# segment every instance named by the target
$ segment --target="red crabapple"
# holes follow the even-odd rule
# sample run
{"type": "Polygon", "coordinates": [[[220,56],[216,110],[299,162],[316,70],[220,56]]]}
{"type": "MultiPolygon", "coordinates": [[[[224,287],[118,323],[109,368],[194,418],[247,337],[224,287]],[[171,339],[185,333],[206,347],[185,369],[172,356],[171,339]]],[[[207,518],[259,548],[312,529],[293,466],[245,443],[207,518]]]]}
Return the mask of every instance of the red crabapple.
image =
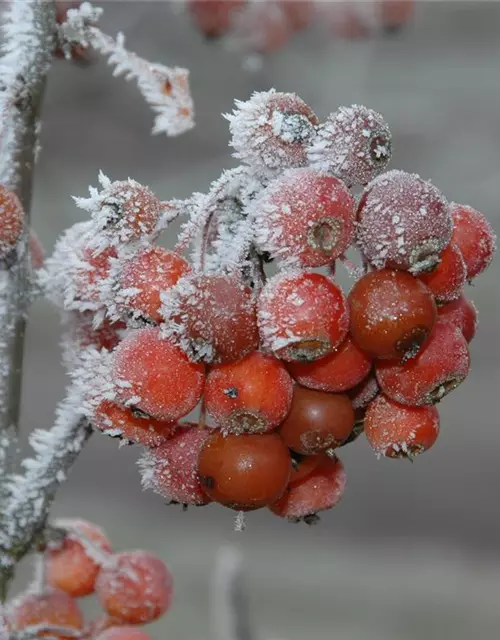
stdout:
{"type": "Polygon", "coordinates": [[[226,116],[230,123],[231,140],[230,144],[236,151],[235,156],[247,164],[257,167],[280,172],[286,167],[299,167],[307,165],[306,147],[314,137],[318,120],[311,108],[294,93],[282,93],[271,90],[256,93],[247,101],[236,101],[236,108],[233,113],[226,116]]]}
{"type": "Polygon", "coordinates": [[[369,184],[362,195],[358,210],[357,242],[362,253],[371,264],[378,268],[386,267],[407,270],[417,274],[432,270],[439,263],[439,255],[450,242],[452,231],[452,220],[448,203],[440,191],[429,182],[425,181],[415,174],[411,174],[401,171],[391,171],[381,175],[369,184]]]}
{"type": "Polygon", "coordinates": [[[117,256],[116,251],[114,247],[108,247],[99,252],[97,252],[89,248],[83,249],[80,261],[76,270],[74,286],[75,288],[75,298],[82,302],[97,303],[100,299],[103,282],[107,279],[110,273],[111,265],[111,260],[117,256]]]}
{"type": "MultiPolygon", "coordinates": [[[[74,631],[83,630],[84,622],[82,614],[75,600],[64,592],[58,589],[46,588],[42,593],[27,592],[18,597],[11,603],[7,615],[10,631],[21,631],[31,626],[42,625],[50,625],[68,628],[74,631]]],[[[49,636],[58,640],[71,640],[71,636],[66,636],[59,633],[50,632],[39,636],[49,636]]]]}
{"type": "Polygon", "coordinates": [[[434,326],[437,314],[436,307],[432,294],[425,284],[407,272],[385,269],[368,273],[356,282],[349,295],[351,325],[350,329],[352,338],[358,347],[370,354],[375,358],[386,359],[397,359],[413,357],[427,340],[434,326]]]}
{"type": "Polygon", "coordinates": [[[452,240],[458,246],[466,263],[468,280],[472,280],[486,269],[492,261],[496,246],[496,237],[492,227],[484,215],[469,206],[452,203],[451,210],[453,221],[453,233],[452,240]]]}
{"type": "Polygon", "coordinates": [[[304,388],[297,385],[295,388],[290,411],[279,429],[279,433],[288,447],[297,453],[309,455],[337,447],[348,438],[354,425],[354,412],[350,400],[346,394],[332,394],[304,388]]]}
{"type": "Polygon", "coordinates": [[[392,400],[401,404],[412,406],[417,406],[435,404],[461,384],[468,374],[470,362],[469,352],[467,342],[459,329],[448,321],[438,320],[430,338],[416,357],[404,363],[392,361],[379,362],[376,367],[377,380],[383,393],[392,400]]]}
{"type": "Polygon", "coordinates": [[[55,522],[55,526],[65,529],[68,533],[60,546],[53,548],[49,546],[45,554],[45,568],[47,584],[62,591],[75,598],[90,595],[94,590],[95,583],[100,567],[86,547],[78,538],[79,533],[104,552],[111,552],[111,544],[102,530],[94,524],[81,520],[59,520],[55,522]]]}
{"type": "Polygon", "coordinates": [[[390,160],[392,151],[392,139],[388,125],[380,114],[363,106],[353,105],[349,107],[340,107],[337,112],[331,114],[319,128],[317,134],[308,150],[309,163],[314,169],[339,178],[349,185],[364,185],[371,181],[383,171],[390,160]]]}
{"type": "Polygon", "coordinates": [[[126,329],[126,325],[122,321],[113,322],[106,318],[102,322],[98,328],[93,327],[94,314],[88,310],[84,312],[72,312],[70,319],[69,334],[71,339],[80,350],[90,346],[94,346],[98,349],[104,349],[111,351],[118,345],[122,338],[122,332],[126,329]]]}
{"type": "Polygon", "coordinates": [[[131,626],[122,626],[120,627],[112,627],[104,631],[96,636],[96,640],[151,640],[151,636],[141,629],[131,626]]]}
{"type": "Polygon", "coordinates": [[[429,449],[435,442],[438,436],[440,423],[438,411],[434,406],[416,407],[403,406],[392,401],[383,395],[379,395],[368,407],[365,418],[365,434],[370,445],[378,455],[394,458],[403,458],[415,456],[429,449]]]}
{"type": "Polygon", "coordinates": [[[129,624],[142,624],[154,621],[166,612],[170,605],[172,597],[172,577],[166,566],[158,557],[144,551],[137,550],[116,554],[111,564],[102,567],[96,583],[96,592],[100,603],[103,608],[110,616],[115,617],[129,624]]]}
{"type": "Polygon", "coordinates": [[[349,335],[336,350],[322,358],[313,362],[289,362],[287,367],[293,378],[303,386],[312,389],[336,393],[346,391],[355,387],[369,374],[372,364],[372,358],[356,346],[351,337],[349,335]]]}
{"type": "Polygon", "coordinates": [[[348,392],[353,408],[356,412],[359,410],[364,410],[373,399],[377,396],[380,390],[376,377],[373,373],[355,387],[349,390],[348,392]]]}
{"type": "Polygon", "coordinates": [[[291,458],[288,450],[278,434],[253,435],[231,435],[225,436],[219,431],[215,431],[202,447],[198,461],[198,470],[201,483],[206,493],[215,501],[236,510],[254,510],[275,502],[283,493],[289,481],[291,472],[291,458]]]}
{"type": "Polygon", "coordinates": [[[418,277],[427,285],[433,294],[437,302],[443,303],[452,301],[459,297],[462,290],[466,283],[467,271],[464,259],[459,248],[452,242],[444,250],[440,256],[440,262],[432,272],[423,274],[418,277]]]}
{"type": "Polygon", "coordinates": [[[157,323],[162,321],[160,310],[161,305],[160,294],[174,286],[181,277],[187,274],[190,270],[189,262],[179,254],[160,247],[149,247],[125,262],[122,268],[119,278],[119,287],[116,297],[116,301],[120,308],[133,314],[144,317],[157,323]]]}
{"type": "Polygon", "coordinates": [[[322,462],[307,476],[300,481],[289,485],[284,494],[279,500],[270,506],[271,511],[278,516],[294,521],[302,520],[311,524],[316,521],[316,513],[333,508],[340,500],[345,490],[346,478],[342,462],[337,458],[332,459],[325,455],[322,462]]]}
{"type": "Polygon", "coordinates": [[[438,316],[443,319],[449,320],[454,325],[459,328],[467,342],[471,342],[475,335],[478,321],[478,313],[474,303],[462,294],[457,300],[438,307],[438,316]]]}
{"type": "Polygon", "coordinates": [[[269,280],[262,290],[258,304],[258,316],[260,333],[263,347],[284,360],[314,361],[325,356],[339,346],[346,337],[349,326],[349,312],[347,302],[341,289],[329,278],[317,273],[290,272],[278,274],[269,280]]]}
{"type": "Polygon", "coordinates": [[[305,455],[292,451],[291,450],[292,468],[289,483],[289,487],[299,483],[321,464],[328,455],[324,453],[320,453],[312,455],[305,455]]]}
{"type": "Polygon", "coordinates": [[[20,238],[23,230],[24,222],[24,213],[23,208],[19,199],[15,193],[7,189],[4,185],[0,185],[0,218],[1,222],[0,233],[0,259],[4,259],[15,246],[20,238]]]}
{"type": "Polygon", "coordinates": [[[197,466],[200,449],[213,431],[207,428],[200,428],[194,424],[188,423],[179,426],[174,436],[156,448],[149,448],[139,462],[142,470],[142,482],[144,487],[152,490],[170,502],[186,505],[204,505],[210,502],[210,498],[205,494],[198,479],[197,466]]]}
{"type": "Polygon", "coordinates": [[[222,36],[229,30],[235,11],[241,9],[245,4],[245,0],[188,0],[187,5],[188,10],[195,25],[203,34],[206,38],[216,38],[222,36]]]}
{"type": "Polygon", "coordinates": [[[289,262],[296,262],[305,267],[325,266],[343,254],[353,242],[355,218],[354,201],[345,185],[338,178],[321,174],[309,168],[290,170],[270,183],[253,205],[258,247],[262,252],[266,252],[273,258],[277,258],[289,262]]]}
{"type": "Polygon", "coordinates": [[[287,414],[291,406],[293,391],[293,382],[284,365],[273,356],[255,352],[238,362],[217,366],[211,369],[206,380],[204,396],[207,412],[224,431],[235,434],[248,433],[264,433],[277,428],[287,414]]]}
{"type": "Polygon", "coordinates": [[[157,420],[133,407],[125,407],[108,400],[102,400],[92,414],[92,425],[107,435],[120,438],[126,441],[140,444],[147,447],[157,447],[174,434],[177,427],[177,422],[167,422],[157,420]]]}
{"type": "Polygon", "coordinates": [[[181,279],[176,286],[163,296],[163,305],[161,313],[166,323],[162,329],[164,333],[178,343],[192,361],[201,361],[217,364],[238,360],[257,348],[259,339],[254,294],[238,277],[226,275],[194,274],[181,279]]]}
{"type": "Polygon", "coordinates": [[[159,420],[172,422],[188,414],[198,404],[203,390],[205,373],[203,364],[190,362],[185,353],[170,340],[161,339],[159,328],[144,328],[131,333],[119,344],[114,353],[114,360],[112,375],[117,386],[117,390],[122,400],[159,420]]]}

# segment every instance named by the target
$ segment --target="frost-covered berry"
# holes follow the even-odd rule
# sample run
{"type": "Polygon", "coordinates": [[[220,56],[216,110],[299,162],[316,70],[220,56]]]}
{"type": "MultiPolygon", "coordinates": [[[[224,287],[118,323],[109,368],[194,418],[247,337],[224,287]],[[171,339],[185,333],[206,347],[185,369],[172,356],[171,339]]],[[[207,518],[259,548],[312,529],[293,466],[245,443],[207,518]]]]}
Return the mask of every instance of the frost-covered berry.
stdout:
{"type": "Polygon", "coordinates": [[[296,385],[290,410],[280,428],[279,433],[289,448],[299,454],[310,455],[334,448],[338,446],[347,439],[354,425],[354,412],[348,395],[327,393],[306,388],[296,385]]]}
{"type": "Polygon", "coordinates": [[[468,280],[471,280],[480,274],[488,267],[492,260],[496,249],[496,236],[490,224],[483,214],[468,206],[452,203],[451,210],[453,221],[453,232],[452,241],[458,246],[466,263],[468,280]]]}
{"type": "Polygon", "coordinates": [[[444,303],[457,299],[466,283],[467,275],[467,268],[461,252],[457,245],[451,242],[444,250],[440,256],[440,261],[436,268],[429,273],[425,273],[419,276],[422,281],[426,284],[433,294],[437,302],[444,303]]]}
{"type": "Polygon", "coordinates": [[[448,321],[439,319],[429,340],[416,357],[404,363],[392,361],[379,362],[376,367],[377,380],[383,393],[395,402],[410,406],[418,406],[435,404],[461,384],[469,372],[470,360],[468,345],[460,330],[448,321]]]}
{"type": "Polygon", "coordinates": [[[282,48],[292,34],[291,24],[279,5],[275,2],[248,2],[242,11],[235,14],[230,35],[234,47],[244,51],[262,54],[267,54],[282,48]]]}
{"type": "Polygon", "coordinates": [[[238,360],[257,348],[259,341],[254,293],[237,277],[224,275],[194,274],[180,279],[177,285],[162,295],[163,304],[161,314],[165,322],[162,332],[180,345],[191,360],[212,363],[222,363],[238,360]]]}
{"type": "Polygon", "coordinates": [[[98,327],[94,327],[94,313],[87,311],[85,312],[70,312],[68,319],[68,325],[67,338],[71,344],[66,346],[74,350],[78,351],[90,346],[94,346],[98,349],[104,349],[111,351],[117,346],[123,337],[127,326],[121,321],[113,322],[106,318],[100,323],[98,327]]]}
{"type": "Polygon", "coordinates": [[[311,455],[304,455],[291,451],[292,463],[292,469],[289,482],[289,487],[301,482],[305,478],[324,461],[328,454],[324,453],[320,453],[311,455]]]}
{"type": "Polygon", "coordinates": [[[313,168],[339,178],[349,185],[365,185],[380,174],[390,161],[392,150],[392,138],[388,125],[380,114],[364,106],[353,105],[349,107],[340,107],[336,112],[331,114],[319,128],[317,134],[308,150],[308,156],[310,164],[313,168]]]}
{"type": "Polygon", "coordinates": [[[264,348],[285,360],[313,361],[323,357],[339,346],[346,337],[349,327],[349,312],[347,302],[341,289],[330,279],[320,274],[305,272],[279,273],[267,282],[261,293],[258,304],[258,316],[261,339],[264,348]]]}
{"type": "Polygon", "coordinates": [[[378,268],[384,267],[407,270],[417,274],[432,270],[439,262],[439,255],[450,242],[452,231],[452,220],[449,206],[445,198],[438,189],[415,174],[411,174],[401,171],[391,171],[381,175],[368,185],[362,196],[358,210],[357,242],[362,253],[371,264],[378,268]]]}
{"type": "Polygon", "coordinates": [[[23,231],[24,219],[24,212],[20,201],[15,193],[7,189],[4,185],[0,185],[0,259],[5,258],[17,243],[23,231]]]}
{"type": "Polygon", "coordinates": [[[344,253],[354,240],[355,208],[354,201],[344,183],[335,177],[324,175],[308,168],[290,170],[274,180],[262,193],[252,205],[253,216],[255,220],[256,242],[260,251],[268,253],[271,257],[308,267],[324,266],[344,253]]]}
{"type": "Polygon", "coordinates": [[[380,390],[375,374],[371,373],[368,377],[355,387],[348,392],[353,408],[355,411],[357,420],[362,415],[358,412],[364,411],[368,405],[378,394],[380,390]]]}
{"type": "Polygon", "coordinates": [[[440,423],[438,411],[434,406],[416,407],[403,406],[392,401],[383,395],[379,395],[368,407],[365,418],[365,434],[370,445],[378,455],[394,458],[410,458],[422,453],[430,448],[435,442],[438,436],[440,423]]]}
{"type": "Polygon", "coordinates": [[[217,429],[202,447],[198,461],[198,470],[201,483],[206,493],[215,501],[236,510],[244,511],[257,509],[273,503],[282,495],[289,481],[291,470],[291,458],[288,450],[278,434],[251,435],[231,435],[225,436],[217,429]]]}
{"type": "Polygon", "coordinates": [[[372,358],[367,354],[357,347],[349,335],[336,350],[322,358],[313,362],[289,362],[287,368],[295,380],[307,388],[334,393],[342,392],[354,388],[369,374],[372,364],[372,358]]]}
{"type": "Polygon", "coordinates": [[[175,433],[178,423],[161,421],[155,419],[134,407],[125,407],[108,400],[102,400],[94,410],[91,417],[92,424],[103,433],[112,437],[116,437],[128,442],[140,444],[147,447],[158,446],[175,433]]]}
{"type": "Polygon", "coordinates": [[[269,508],[276,515],[294,521],[302,520],[311,524],[317,520],[316,514],[329,509],[337,505],[344,493],[346,482],[346,476],[342,462],[337,458],[332,459],[325,455],[320,464],[308,475],[300,481],[289,485],[283,496],[269,508]]]}
{"type": "Polygon", "coordinates": [[[186,4],[192,20],[199,31],[207,38],[216,38],[222,36],[229,30],[235,11],[241,9],[245,4],[245,0],[188,0],[186,4]]]}
{"type": "Polygon", "coordinates": [[[438,314],[440,318],[448,320],[454,325],[459,328],[467,342],[471,342],[475,335],[478,322],[478,313],[474,303],[462,294],[457,300],[438,307],[438,314]]]}
{"type": "Polygon", "coordinates": [[[255,168],[274,171],[292,167],[305,166],[307,162],[306,149],[314,137],[318,121],[317,117],[308,105],[293,93],[282,93],[271,90],[267,92],[257,92],[247,101],[236,101],[236,109],[225,117],[230,121],[231,145],[235,150],[235,156],[255,168]]]}
{"type": "Polygon", "coordinates": [[[160,294],[175,285],[180,278],[190,272],[190,266],[186,259],[177,253],[160,247],[150,247],[127,260],[122,265],[114,297],[114,301],[120,310],[135,317],[142,317],[157,323],[163,321],[160,313],[161,303],[160,294]]]}
{"type": "Polygon", "coordinates": [[[118,553],[108,565],[102,567],[96,583],[96,593],[102,607],[109,615],[117,618],[129,624],[142,624],[154,621],[166,612],[170,605],[172,597],[172,575],[161,559],[148,552],[138,550],[118,553]]]}
{"type": "Polygon", "coordinates": [[[148,449],[139,461],[143,488],[152,490],[170,502],[179,503],[185,505],[204,505],[210,502],[210,498],[205,494],[200,484],[197,473],[197,463],[200,449],[214,430],[206,428],[199,428],[198,425],[187,423],[178,427],[175,435],[158,447],[148,449]]]}
{"type": "Polygon", "coordinates": [[[198,404],[203,390],[205,374],[204,365],[191,362],[181,348],[169,340],[161,338],[160,328],[145,328],[130,333],[115,350],[112,375],[119,396],[127,405],[135,407],[157,419],[172,422],[188,414],[198,404]]]}
{"type": "Polygon", "coordinates": [[[283,363],[272,356],[257,352],[254,352],[239,362],[213,367],[207,377],[204,396],[207,412],[224,431],[236,434],[247,433],[264,433],[277,428],[289,411],[293,393],[293,382],[283,363]]]}
{"type": "Polygon", "coordinates": [[[88,309],[95,310],[100,306],[100,300],[104,283],[109,276],[111,267],[111,260],[117,257],[116,251],[114,247],[108,247],[99,252],[89,248],[84,248],[79,259],[79,264],[75,263],[75,275],[74,279],[75,299],[79,305],[81,311],[88,309]]]}
{"type": "Polygon", "coordinates": [[[375,358],[388,359],[400,359],[414,356],[429,337],[435,323],[437,314],[436,307],[432,294],[425,284],[407,272],[385,269],[370,272],[357,281],[349,295],[350,315],[350,330],[352,338],[358,347],[375,358]]]}
{"type": "Polygon", "coordinates": [[[75,598],[89,595],[93,592],[96,579],[100,570],[100,566],[92,556],[93,552],[79,539],[79,535],[84,536],[89,543],[96,546],[103,554],[111,552],[111,545],[105,534],[97,525],[81,520],[57,520],[54,525],[67,531],[67,535],[60,545],[53,548],[49,546],[44,555],[46,581],[48,585],[61,590],[75,598]]]}

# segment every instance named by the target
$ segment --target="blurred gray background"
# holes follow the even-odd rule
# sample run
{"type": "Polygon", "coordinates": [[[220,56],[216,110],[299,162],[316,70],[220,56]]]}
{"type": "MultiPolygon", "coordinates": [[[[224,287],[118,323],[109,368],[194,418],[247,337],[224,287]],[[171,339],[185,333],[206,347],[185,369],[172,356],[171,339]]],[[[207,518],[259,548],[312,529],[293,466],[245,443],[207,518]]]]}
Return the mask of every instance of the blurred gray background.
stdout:
{"type": "MultiPolygon", "coordinates": [[[[297,640],[460,640],[500,638],[500,486],[499,361],[499,258],[470,292],[481,313],[480,331],[472,345],[473,372],[459,391],[441,404],[442,432],[436,448],[412,464],[376,459],[362,439],[342,453],[349,479],[344,501],[316,527],[289,525],[264,511],[249,515],[245,533],[233,533],[233,512],[214,506],[182,512],[152,493],[142,493],[135,463],[139,451],[132,447],[119,449],[115,442],[96,435],[76,464],[68,483],[60,491],[54,511],[60,516],[78,515],[102,524],[119,549],[143,547],[154,550],[170,565],[176,580],[176,598],[171,612],[150,630],[155,640],[203,640],[211,638],[209,620],[210,573],[217,548],[228,541],[244,551],[253,618],[261,636],[297,640]]],[[[152,115],[133,85],[112,77],[104,62],[84,70],[59,61],[51,73],[43,121],[42,152],[36,178],[32,224],[49,250],[64,227],[84,218],[69,196],[86,194],[88,184],[96,184],[99,168],[116,180],[130,176],[149,185],[163,199],[186,196],[194,190],[204,190],[223,168],[233,166],[228,147],[228,129],[220,114],[231,109],[234,98],[246,99],[253,90],[273,88],[297,92],[323,118],[340,104],[363,103],[382,112],[392,127],[395,151],[392,165],[432,179],[450,199],[470,204],[485,212],[500,232],[500,2],[420,2],[413,22],[397,35],[350,41],[329,38],[314,31],[297,36],[285,49],[267,58],[261,71],[252,74],[242,69],[242,58],[202,39],[185,15],[176,15],[167,2],[105,2],[104,28],[111,33],[124,29],[130,48],[148,59],[189,67],[197,114],[197,128],[180,138],[150,137],[152,115]]],[[[23,431],[51,425],[55,403],[62,397],[65,381],[58,350],[59,321],[57,312],[42,300],[34,306],[29,326],[25,371],[23,431]]]]}

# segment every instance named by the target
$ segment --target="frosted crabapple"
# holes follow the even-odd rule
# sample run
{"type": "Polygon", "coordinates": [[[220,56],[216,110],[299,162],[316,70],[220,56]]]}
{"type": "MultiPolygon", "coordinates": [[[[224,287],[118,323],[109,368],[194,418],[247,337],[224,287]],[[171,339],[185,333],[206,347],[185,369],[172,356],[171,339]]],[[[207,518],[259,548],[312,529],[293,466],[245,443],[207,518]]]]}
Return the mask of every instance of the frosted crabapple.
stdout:
{"type": "Polygon", "coordinates": [[[300,454],[291,450],[292,468],[288,487],[289,486],[294,485],[298,483],[307,476],[323,462],[328,455],[324,453],[321,453],[309,455],[300,454]]]}
{"type": "Polygon", "coordinates": [[[204,364],[190,362],[184,351],[170,340],[162,339],[159,328],[144,328],[129,334],[115,349],[112,375],[117,387],[117,391],[122,401],[137,408],[155,418],[164,421],[174,421],[188,414],[198,403],[202,394],[205,375],[204,364]]]}
{"type": "Polygon", "coordinates": [[[425,284],[407,272],[385,269],[368,273],[356,282],[349,295],[350,314],[351,320],[350,329],[352,338],[359,348],[377,358],[388,359],[407,358],[416,355],[429,336],[435,324],[437,313],[436,307],[432,294],[425,284]]]}
{"type": "Polygon", "coordinates": [[[0,259],[4,259],[15,246],[22,234],[24,223],[24,212],[20,201],[15,193],[7,189],[4,185],[0,185],[0,218],[1,222],[0,235],[0,259]]]}
{"type": "Polygon", "coordinates": [[[281,49],[288,40],[292,34],[292,27],[286,14],[276,2],[248,2],[243,10],[235,14],[230,35],[232,42],[238,49],[254,53],[267,54],[281,49]]]}
{"type": "Polygon", "coordinates": [[[271,91],[255,93],[248,101],[236,101],[236,109],[225,117],[230,121],[231,145],[235,151],[234,155],[245,163],[261,169],[279,172],[288,167],[299,167],[307,165],[306,148],[315,135],[318,119],[310,107],[295,94],[271,91]]]}
{"type": "Polygon", "coordinates": [[[230,27],[235,11],[241,9],[245,4],[245,0],[188,0],[187,5],[188,10],[195,25],[203,34],[206,38],[216,38],[225,34],[230,27]]]}
{"type": "Polygon", "coordinates": [[[268,280],[260,295],[258,303],[258,317],[262,346],[282,359],[289,361],[297,360],[312,361],[323,357],[340,345],[347,335],[349,327],[349,312],[347,302],[341,289],[330,279],[318,273],[293,271],[280,273],[268,280]]]}
{"type": "Polygon", "coordinates": [[[117,618],[129,624],[141,624],[151,622],[155,620],[166,612],[170,606],[172,597],[172,577],[168,569],[160,559],[152,554],[142,551],[130,551],[117,554],[110,563],[102,567],[96,583],[96,591],[100,604],[109,615],[117,618]]]}
{"type": "Polygon", "coordinates": [[[444,305],[438,307],[438,316],[449,321],[459,328],[468,343],[474,338],[476,332],[478,320],[478,313],[474,303],[462,294],[458,299],[444,305]]]}
{"type": "Polygon", "coordinates": [[[203,505],[209,503],[210,499],[206,494],[200,484],[197,473],[198,456],[201,448],[212,433],[211,429],[188,423],[179,426],[175,434],[157,448],[149,448],[144,454],[139,463],[142,470],[142,477],[143,487],[151,489],[170,502],[186,505],[203,505]]]}
{"type": "Polygon", "coordinates": [[[317,134],[308,150],[308,157],[311,166],[324,173],[336,176],[349,185],[363,185],[371,181],[383,171],[390,160],[392,151],[392,139],[388,125],[380,114],[363,106],[353,105],[349,107],[341,107],[327,118],[325,122],[320,125],[317,134]]]}
{"type": "Polygon", "coordinates": [[[354,200],[343,182],[335,177],[324,175],[309,168],[288,170],[268,186],[252,206],[256,227],[258,248],[272,257],[309,267],[323,266],[342,255],[352,243],[354,236],[354,225],[355,221],[354,200]]]}
{"type": "Polygon", "coordinates": [[[249,433],[264,433],[277,428],[289,411],[293,393],[293,382],[282,362],[270,355],[254,352],[238,362],[213,367],[208,374],[205,386],[204,398],[207,412],[223,430],[234,434],[249,433]]]}
{"type": "Polygon", "coordinates": [[[217,502],[236,510],[249,511],[271,504],[281,496],[288,484],[291,472],[291,457],[280,436],[274,433],[261,435],[231,435],[225,436],[217,429],[207,440],[201,449],[198,461],[198,471],[201,485],[208,496],[217,502]]]}
{"type": "Polygon", "coordinates": [[[118,345],[123,336],[126,326],[123,322],[119,321],[114,322],[105,317],[98,327],[94,327],[94,313],[88,310],[83,312],[73,311],[68,318],[68,334],[69,338],[75,345],[77,350],[85,349],[86,347],[93,346],[99,349],[104,349],[111,351],[118,345]]]}
{"type": "Polygon", "coordinates": [[[162,328],[163,335],[170,336],[173,341],[179,344],[192,361],[202,361],[215,364],[238,360],[257,348],[259,339],[254,293],[238,276],[219,274],[193,274],[180,279],[176,286],[164,293],[162,297],[163,303],[161,311],[165,324],[162,328]]]}
{"type": "Polygon", "coordinates": [[[429,449],[435,442],[439,433],[439,415],[437,410],[434,406],[416,407],[403,406],[392,401],[383,395],[379,395],[368,407],[365,418],[365,434],[370,445],[378,455],[394,458],[403,458],[415,456],[429,449]]]}
{"type": "Polygon", "coordinates": [[[322,358],[313,362],[291,362],[287,364],[288,370],[296,381],[305,387],[322,391],[339,393],[354,388],[369,374],[372,364],[372,360],[370,356],[357,347],[349,334],[336,350],[322,358]]]}
{"type": "Polygon", "coordinates": [[[419,276],[422,281],[426,284],[433,294],[437,302],[444,303],[457,299],[466,283],[467,273],[466,265],[460,250],[452,241],[443,251],[440,256],[440,261],[436,268],[430,273],[425,273],[419,276]]]}
{"type": "Polygon", "coordinates": [[[347,394],[351,401],[352,407],[354,411],[355,421],[352,431],[344,442],[339,445],[339,447],[345,446],[355,441],[364,431],[364,420],[367,408],[372,400],[380,394],[380,390],[374,371],[370,375],[354,388],[348,391],[347,394]]]}
{"type": "Polygon", "coordinates": [[[416,357],[404,363],[392,361],[378,362],[376,366],[376,373],[378,382],[383,393],[393,400],[405,405],[416,406],[432,404],[436,403],[462,383],[469,371],[470,359],[468,345],[460,330],[450,322],[441,320],[437,322],[431,337],[416,357]]]}
{"type": "Polygon", "coordinates": [[[368,185],[363,194],[358,209],[357,241],[361,252],[372,265],[378,268],[386,267],[407,270],[417,274],[432,270],[439,263],[439,255],[450,242],[452,231],[452,220],[448,203],[440,191],[429,182],[425,181],[416,174],[393,170],[379,176],[368,185]]]}
{"type": "Polygon", "coordinates": [[[354,425],[354,412],[350,400],[346,394],[332,394],[296,386],[294,392],[290,411],[280,427],[279,433],[288,447],[297,453],[309,455],[337,447],[349,437],[354,425]]]}
{"type": "Polygon", "coordinates": [[[97,526],[89,522],[81,520],[61,520],[54,522],[56,527],[66,530],[66,536],[60,545],[49,546],[45,553],[45,568],[47,584],[61,590],[74,598],[90,595],[94,590],[94,586],[100,567],[79,537],[81,535],[100,550],[103,554],[111,552],[111,544],[103,531],[97,526]]]}
{"type": "Polygon", "coordinates": [[[116,251],[114,247],[107,247],[100,251],[98,251],[87,247],[82,250],[81,258],[76,267],[74,287],[75,287],[75,297],[80,303],[80,309],[83,310],[82,304],[90,310],[95,310],[99,306],[103,282],[108,278],[111,267],[111,260],[117,256],[116,251]]]}
{"type": "Polygon", "coordinates": [[[453,234],[452,239],[462,253],[467,269],[467,280],[472,280],[485,270],[489,265],[496,249],[496,236],[490,224],[483,214],[469,206],[452,203],[451,210],[453,221],[453,234]]]}

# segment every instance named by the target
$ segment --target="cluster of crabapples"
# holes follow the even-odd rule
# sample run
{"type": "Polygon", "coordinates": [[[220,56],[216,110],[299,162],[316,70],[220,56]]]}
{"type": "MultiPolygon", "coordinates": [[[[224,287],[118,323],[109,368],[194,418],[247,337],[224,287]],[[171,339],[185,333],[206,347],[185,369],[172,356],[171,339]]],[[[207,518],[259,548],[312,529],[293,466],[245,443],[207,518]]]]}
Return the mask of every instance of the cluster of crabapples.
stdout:
{"type": "Polygon", "coordinates": [[[263,54],[281,49],[295,34],[317,23],[325,30],[336,37],[356,38],[382,32],[391,33],[400,29],[413,17],[415,0],[366,0],[361,3],[355,3],[350,0],[338,0],[334,2],[328,2],[308,0],[266,0],[258,2],[250,2],[246,0],[187,0],[186,4],[190,16],[197,29],[207,38],[211,39],[223,37],[231,38],[238,47],[263,54]]]}
{"type": "Polygon", "coordinates": [[[341,107],[320,124],[312,110],[297,95],[272,91],[255,94],[228,115],[235,154],[243,164],[223,174],[206,194],[194,194],[190,200],[161,202],[146,188],[133,181],[112,182],[101,175],[102,189],[76,202],[91,213],[91,220],[74,225],[59,241],[44,278],[52,287],[52,294],[71,315],[72,355],[87,345],[97,344],[103,367],[91,359],[88,412],[96,429],[146,447],[141,463],[144,484],[172,502],[201,506],[213,501],[241,512],[267,507],[275,514],[293,520],[312,521],[317,513],[336,505],[344,490],[345,473],[336,451],[363,433],[377,454],[393,458],[414,457],[435,444],[440,422],[435,404],[465,379],[469,369],[469,343],[476,329],[476,310],[463,293],[464,285],[488,267],[494,251],[494,233],[482,214],[468,206],[449,204],[438,189],[418,176],[399,171],[383,172],[391,156],[391,133],[381,115],[363,106],[341,107]],[[335,264],[349,264],[345,252],[356,247],[363,260],[353,288],[347,296],[335,281],[335,264]],[[174,251],[152,243],[169,223],[180,212],[189,215],[174,251]],[[200,405],[199,422],[179,421],[200,405]],[[191,241],[194,249],[189,262],[180,251],[191,241]],[[276,273],[267,278],[270,263],[276,273]]]}
{"type": "Polygon", "coordinates": [[[143,625],[155,621],[169,609],[172,598],[172,576],[163,562],[153,554],[139,550],[113,553],[110,541],[104,532],[98,526],[83,520],[59,520],[53,527],[58,534],[52,542],[47,543],[42,555],[36,558],[41,564],[34,582],[28,589],[6,605],[4,622],[9,630],[20,637],[49,637],[64,640],[77,637],[95,640],[150,640],[150,636],[139,627],[143,625]],[[77,599],[95,594],[104,612],[101,616],[86,624],[77,599]]]}

